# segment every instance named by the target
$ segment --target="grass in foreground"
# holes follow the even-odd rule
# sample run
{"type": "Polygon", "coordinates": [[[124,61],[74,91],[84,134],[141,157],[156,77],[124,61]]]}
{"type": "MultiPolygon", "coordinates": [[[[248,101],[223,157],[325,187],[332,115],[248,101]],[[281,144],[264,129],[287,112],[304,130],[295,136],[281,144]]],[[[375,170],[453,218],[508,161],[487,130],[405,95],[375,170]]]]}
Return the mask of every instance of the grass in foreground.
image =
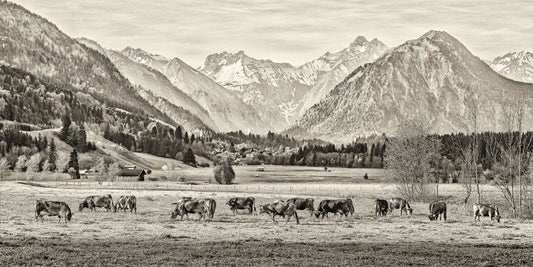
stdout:
{"type": "Polygon", "coordinates": [[[62,238],[3,238],[0,242],[0,262],[1,266],[26,265],[145,265],[216,265],[246,266],[255,265],[315,265],[378,265],[382,266],[415,265],[468,265],[501,266],[518,265],[531,266],[533,262],[530,254],[533,249],[533,245],[452,244],[427,242],[389,244],[385,243],[300,243],[261,241],[253,240],[238,242],[202,242],[178,237],[164,236],[156,239],[136,240],[109,239],[105,240],[73,240],[62,238]]]}

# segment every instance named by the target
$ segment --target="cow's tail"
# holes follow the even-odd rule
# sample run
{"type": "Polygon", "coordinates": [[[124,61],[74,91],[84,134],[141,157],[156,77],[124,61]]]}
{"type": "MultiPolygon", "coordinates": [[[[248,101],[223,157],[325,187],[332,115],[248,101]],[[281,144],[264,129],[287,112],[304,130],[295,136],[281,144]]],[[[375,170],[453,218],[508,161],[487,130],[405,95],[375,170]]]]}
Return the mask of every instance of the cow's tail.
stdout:
{"type": "Polygon", "coordinates": [[[216,201],[213,199],[211,199],[212,204],[211,207],[211,211],[210,215],[211,219],[213,219],[216,208],[216,201]]]}
{"type": "Polygon", "coordinates": [[[252,204],[253,210],[257,215],[257,212],[255,204],[255,199],[256,198],[252,197],[252,204]]]}

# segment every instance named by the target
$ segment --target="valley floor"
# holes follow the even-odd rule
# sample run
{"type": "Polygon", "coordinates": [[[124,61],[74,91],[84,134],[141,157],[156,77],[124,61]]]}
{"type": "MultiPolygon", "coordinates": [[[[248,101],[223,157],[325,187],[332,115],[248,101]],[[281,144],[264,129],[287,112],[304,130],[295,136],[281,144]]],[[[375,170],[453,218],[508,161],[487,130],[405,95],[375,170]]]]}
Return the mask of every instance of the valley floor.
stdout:
{"type": "Polygon", "coordinates": [[[297,195],[315,198],[315,207],[321,199],[338,197],[338,191],[324,191],[319,194],[302,190],[306,185],[292,185],[294,192],[272,192],[268,184],[253,192],[241,191],[191,191],[141,188],[99,188],[97,183],[84,187],[56,187],[56,182],[39,182],[32,185],[11,181],[0,183],[0,266],[21,265],[232,265],[378,265],[382,266],[399,265],[533,265],[533,222],[503,217],[501,224],[490,222],[485,217],[474,223],[471,208],[465,209],[460,205],[461,188],[454,185],[441,185],[448,205],[448,221],[430,222],[427,218],[427,203],[411,203],[415,213],[411,216],[400,216],[397,210],[385,217],[376,218],[373,213],[375,197],[388,198],[394,195],[393,184],[367,184],[359,185],[327,184],[328,188],[343,187],[354,188],[352,198],[356,206],[354,216],[343,217],[331,215],[323,220],[316,219],[307,211],[299,211],[300,225],[296,224],[293,217],[288,223],[278,216],[274,224],[271,217],[264,214],[233,214],[225,203],[231,197],[252,195],[256,197],[256,206],[297,195]],[[138,214],[124,213],[78,211],[77,206],[86,196],[108,194],[117,199],[119,195],[133,194],[137,196],[138,214]],[[197,221],[197,215],[191,215],[189,220],[171,220],[172,203],[182,196],[214,198],[218,204],[213,221],[197,221]],[[56,217],[46,217],[44,223],[34,221],[35,199],[66,201],[74,212],[72,223],[59,224],[56,217]]]}

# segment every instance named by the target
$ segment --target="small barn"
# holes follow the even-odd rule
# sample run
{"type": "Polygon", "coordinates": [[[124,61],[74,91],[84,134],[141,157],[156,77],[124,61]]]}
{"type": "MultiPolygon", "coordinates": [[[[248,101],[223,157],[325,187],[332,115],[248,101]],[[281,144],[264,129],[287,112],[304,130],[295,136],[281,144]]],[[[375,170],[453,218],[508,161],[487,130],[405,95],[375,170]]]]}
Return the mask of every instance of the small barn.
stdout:
{"type": "Polygon", "coordinates": [[[139,168],[137,168],[133,167],[135,168],[121,168],[119,173],[117,177],[117,181],[143,181],[145,180],[145,176],[148,172],[146,170],[139,168]]]}

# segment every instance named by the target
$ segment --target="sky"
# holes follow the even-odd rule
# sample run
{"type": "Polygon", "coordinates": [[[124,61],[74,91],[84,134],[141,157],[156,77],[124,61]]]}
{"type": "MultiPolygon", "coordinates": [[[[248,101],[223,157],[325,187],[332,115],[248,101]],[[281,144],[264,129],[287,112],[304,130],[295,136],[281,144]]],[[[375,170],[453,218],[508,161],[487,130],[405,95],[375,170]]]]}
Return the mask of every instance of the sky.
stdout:
{"type": "Polygon", "coordinates": [[[416,0],[358,0],[350,1],[328,0],[163,0],[122,0],[118,1],[102,0],[11,0],[54,23],[63,31],[73,37],[85,37],[96,41],[106,48],[121,50],[127,46],[138,48],[170,58],[177,57],[195,67],[201,66],[207,55],[224,51],[235,52],[242,50],[251,57],[299,65],[312,60],[328,52],[334,52],[346,47],[360,34],[370,40],[376,37],[390,47],[398,46],[407,40],[418,38],[429,30],[444,30],[463,43],[474,54],[483,59],[492,59],[512,51],[533,51],[533,1],[469,0],[426,1],[416,0]]]}

